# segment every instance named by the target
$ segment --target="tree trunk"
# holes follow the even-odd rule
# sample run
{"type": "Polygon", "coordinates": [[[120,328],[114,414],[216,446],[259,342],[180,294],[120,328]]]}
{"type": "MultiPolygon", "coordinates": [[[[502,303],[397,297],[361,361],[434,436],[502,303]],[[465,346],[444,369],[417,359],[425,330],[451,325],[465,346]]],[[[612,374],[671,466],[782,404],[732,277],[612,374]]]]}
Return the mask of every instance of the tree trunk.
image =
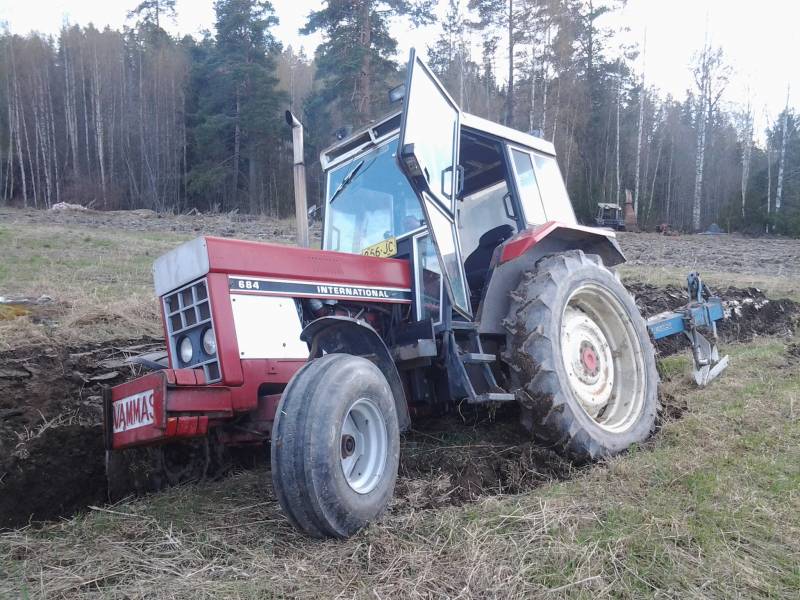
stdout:
{"type": "Polygon", "coordinates": [[[641,153],[644,115],[644,111],[646,92],[645,84],[646,70],[646,33],[645,31],[643,46],[643,59],[639,108],[637,143],[635,183],[634,198],[634,211],[638,220],[639,210],[640,176],[641,153]]]}
{"type": "Polygon", "coordinates": [[[535,128],[535,90],[536,86],[535,67],[535,44],[531,52],[531,62],[530,69],[531,67],[530,94],[530,105],[528,117],[528,131],[532,133],[535,128]]]}
{"type": "Polygon", "coordinates": [[[671,224],[671,205],[672,183],[672,172],[675,150],[674,135],[672,136],[670,147],[670,159],[667,178],[667,185],[665,209],[665,220],[667,224],[671,224]]]}
{"type": "Polygon", "coordinates": [[[88,99],[86,89],[86,76],[84,52],[82,50],[81,55],[81,81],[82,89],[83,111],[84,128],[85,148],[86,167],[90,177],[92,172],[91,166],[90,151],[89,118],[88,99]]]}
{"type": "Polygon", "coordinates": [[[746,197],[748,184],[752,143],[752,113],[748,102],[747,113],[745,119],[745,123],[743,135],[742,164],[741,191],[741,197],[742,201],[741,208],[741,215],[744,223],[746,208],[746,197]]]}
{"type": "Polygon", "coordinates": [[[615,150],[616,172],[616,188],[614,196],[614,202],[619,206],[620,198],[621,181],[620,162],[620,115],[621,93],[621,74],[618,72],[617,87],[616,123],[616,139],[615,150]]]}
{"type": "Polygon", "coordinates": [[[557,73],[558,77],[557,85],[557,89],[555,103],[555,114],[553,120],[553,128],[550,140],[555,146],[556,140],[556,136],[557,130],[560,111],[560,97],[562,73],[557,73]]]}
{"type": "Polygon", "coordinates": [[[65,86],[65,120],[67,140],[67,144],[70,155],[71,163],[72,177],[77,179],[79,172],[78,149],[77,116],[74,73],[74,66],[70,46],[67,40],[68,35],[65,29],[62,36],[63,44],[64,64],[65,86]]]}
{"type": "Polygon", "coordinates": [[[647,215],[647,222],[651,221],[650,220],[653,202],[655,189],[657,175],[663,148],[663,134],[659,139],[657,155],[654,170],[650,194],[648,202],[647,215]]]}
{"type": "Polygon", "coordinates": [[[251,143],[249,151],[249,180],[248,184],[249,206],[249,213],[254,215],[261,212],[261,206],[258,187],[258,153],[255,143],[251,143]]]}
{"type": "Polygon", "coordinates": [[[234,146],[232,182],[232,192],[234,196],[235,205],[238,209],[239,168],[241,140],[240,115],[241,106],[240,99],[240,90],[237,85],[236,94],[236,110],[234,136],[234,146]]]}
{"type": "MultiPolygon", "coordinates": [[[[546,129],[547,121],[548,94],[549,80],[548,66],[546,61],[542,59],[542,75],[543,83],[542,106],[542,111],[541,132],[542,137],[546,137],[545,133],[546,129]]],[[[546,31],[546,38],[545,47],[549,49],[551,40],[550,35],[550,25],[548,25],[546,31]]]]}
{"type": "Polygon", "coordinates": [[[513,9],[513,0],[508,0],[508,33],[509,37],[508,48],[508,60],[509,64],[508,73],[508,80],[506,102],[506,126],[513,126],[514,102],[514,46],[515,48],[513,9]]]}
{"type": "Polygon", "coordinates": [[[12,37],[9,44],[9,51],[11,58],[11,68],[13,95],[12,101],[14,108],[14,128],[16,139],[17,154],[20,171],[23,194],[23,206],[28,207],[27,177],[23,155],[21,129],[19,85],[16,70],[16,64],[12,37]]]}
{"type": "Polygon", "coordinates": [[[701,106],[698,117],[698,124],[695,175],[695,180],[692,209],[692,230],[696,232],[700,230],[701,226],[701,214],[702,192],[705,152],[707,116],[705,108],[705,97],[701,98],[701,106]]]}
{"type": "Polygon", "coordinates": [[[372,74],[371,63],[371,0],[361,0],[359,23],[360,28],[359,39],[363,55],[360,74],[358,79],[357,90],[357,94],[356,111],[361,123],[366,123],[371,116],[371,78],[372,74]]]}
{"type": "Polygon", "coordinates": [[[641,165],[641,159],[644,113],[644,102],[645,98],[644,77],[643,73],[642,80],[642,85],[640,93],[638,124],[637,142],[635,174],[634,197],[634,211],[638,219],[639,211],[639,197],[640,187],[641,165]]]}
{"type": "Polygon", "coordinates": [[[785,166],[786,145],[788,136],[789,94],[787,90],[787,99],[782,121],[782,136],[777,179],[775,206],[776,215],[781,211],[782,202],[783,182],[785,166]]]}
{"type": "MultiPolygon", "coordinates": [[[[772,151],[769,140],[769,136],[767,136],[766,146],[767,164],[767,204],[766,211],[768,216],[771,212],[771,187],[772,181],[771,170],[772,172],[771,159],[772,151]]],[[[767,224],[767,231],[769,227],[767,224]]]]}
{"type": "Polygon", "coordinates": [[[104,207],[107,207],[106,177],[105,166],[104,127],[102,109],[102,104],[101,93],[102,89],[101,78],[96,45],[94,51],[94,62],[92,82],[93,107],[94,111],[95,131],[95,142],[101,183],[102,199],[104,207]]]}

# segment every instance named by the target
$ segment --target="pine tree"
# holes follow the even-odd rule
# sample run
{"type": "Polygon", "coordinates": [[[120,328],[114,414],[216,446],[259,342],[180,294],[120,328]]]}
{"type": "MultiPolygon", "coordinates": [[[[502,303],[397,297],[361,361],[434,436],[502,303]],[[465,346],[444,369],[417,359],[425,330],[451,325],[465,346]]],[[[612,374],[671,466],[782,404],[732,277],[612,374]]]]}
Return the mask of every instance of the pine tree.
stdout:
{"type": "Polygon", "coordinates": [[[389,32],[389,20],[393,17],[407,17],[414,26],[433,22],[432,8],[435,0],[327,0],[322,9],[311,13],[306,24],[301,30],[302,34],[322,32],[324,39],[315,52],[316,71],[315,75],[316,91],[309,103],[309,110],[316,113],[319,127],[333,127],[328,117],[335,112],[334,123],[361,124],[374,117],[384,105],[388,86],[398,77],[394,60],[397,44],[389,32]]]}
{"type": "Polygon", "coordinates": [[[143,0],[132,10],[128,14],[128,19],[136,19],[138,30],[148,36],[154,37],[157,36],[162,37],[166,35],[163,27],[165,19],[174,21],[176,14],[176,0],[143,0]]]}
{"type": "Polygon", "coordinates": [[[506,59],[508,63],[507,79],[505,99],[505,113],[504,120],[506,125],[513,126],[515,109],[516,47],[524,38],[528,23],[527,15],[528,15],[521,0],[470,0],[469,7],[477,12],[479,19],[479,26],[484,29],[489,28],[495,28],[504,32],[506,41],[506,59]]]}
{"type": "Polygon", "coordinates": [[[210,144],[203,147],[216,176],[211,179],[206,171],[206,161],[196,166],[190,174],[190,185],[198,192],[198,185],[222,190],[222,204],[225,209],[239,207],[243,181],[242,172],[245,162],[248,169],[248,208],[252,213],[262,209],[263,194],[260,189],[265,148],[272,146],[271,138],[280,137],[279,106],[285,102],[285,95],[275,89],[276,83],[274,57],[281,50],[270,30],[277,22],[271,4],[263,0],[217,0],[214,5],[216,16],[216,43],[206,50],[205,63],[200,70],[208,73],[195,73],[195,80],[203,86],[198,91],[198,110],[197,141],[210,144]],[[229,166],[227,172],[216,167],[221,163],[229,166]]]}

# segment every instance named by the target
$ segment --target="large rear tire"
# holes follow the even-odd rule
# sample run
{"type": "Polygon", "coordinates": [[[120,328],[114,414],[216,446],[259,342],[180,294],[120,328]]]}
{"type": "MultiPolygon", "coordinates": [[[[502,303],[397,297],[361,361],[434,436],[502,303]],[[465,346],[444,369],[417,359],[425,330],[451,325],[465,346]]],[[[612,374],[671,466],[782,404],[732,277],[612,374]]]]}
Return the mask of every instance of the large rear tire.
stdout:
{"type": "Polygon", "coordinates": [[[613,273],[603,266],[599,257],[575,250],[542,258],[533,273],[526,273],[512,297],[510,312],[504,323],[508,332],[504,359],[511,369],[511,378],[522,407],[522,421],[538,438],[577,460],[588,460],[616,454],[647,438],[654,428],[658,409],[658,378],[654,352],[645,323],[632,297],[613,273]]]}
{"type": "Polygon", "coordinates": [[[290,522],[313,537],[349,537],[381,515],[392,498],[399,461],[399,428],[393,395],[386,379],[379,369],[367,359],[345,354],[329,354],[310,362],[298,371],[286,387],[278,407],[272,435],[271,458],[272,480],[277,497],[290,522]]]}

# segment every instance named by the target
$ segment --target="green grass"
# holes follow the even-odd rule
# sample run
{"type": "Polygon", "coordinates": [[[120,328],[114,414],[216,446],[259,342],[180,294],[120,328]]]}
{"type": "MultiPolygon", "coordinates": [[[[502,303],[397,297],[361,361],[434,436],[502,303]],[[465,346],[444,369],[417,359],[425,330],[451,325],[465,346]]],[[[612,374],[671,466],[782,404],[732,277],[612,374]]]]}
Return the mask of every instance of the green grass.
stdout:
{"type": "Polygon", "coordinates": [[[0,238],[2,257],[0,264],[0,289],[4,294],[35,296],[46,294],[54,298],[81,299],[87,296],[106,301],[124,299],[134,293],[152,293],[151,265],[156,256],[173,248],[188,237],[170,233],[153,234],[51,225],[46,226],[16,224],[12,226],[0,226],[0,238]]]}
{"type": "MultiPolygon", "coordinates": [[[[278,510],[266,473],[248,472],[219,482],[178,488],[39,528],[0,535],[0,598],[26,590],[31,597],[159,597],[182,598],[345,597],[370,598],[409,597],[740,598],[798,598],[800,591],[800,364],[787,362],[784,341],[770,339],[730,347],[731,365],[721,379],[702,391],[674,381],[668,385],[688,403],[689,410],[681,420],[666,422],[653,441],[624,455],[580,472],[572,480],[547,484],[528,494],[492,497],[459,507],[417,511],[395,508],[381,521],[348,541],[322,541],[306,539],[291,528],[278,510]]],[[[685,380],[689,369],[685,356],[665,361],[673,379],[685,380]]]]}
{"type": "Polygon", "coordinates": [[[0,321],[0,351],[28,343],[51,345],[57,343],[76,344],[122,338],[135,338],[145,335],[160,335],[160,326],[152,284],[152,263],[155,258],[190,237],[171,233],[147,233],[55,225],[16,224],[12,226],[0,226],[0,295],[15,298],[39,299],[42,295],[51,298],[53,303],[34,308],[31,318],[0,321]],[[44,327],[33,324],[44,316],[48,325],[44,327]]]}

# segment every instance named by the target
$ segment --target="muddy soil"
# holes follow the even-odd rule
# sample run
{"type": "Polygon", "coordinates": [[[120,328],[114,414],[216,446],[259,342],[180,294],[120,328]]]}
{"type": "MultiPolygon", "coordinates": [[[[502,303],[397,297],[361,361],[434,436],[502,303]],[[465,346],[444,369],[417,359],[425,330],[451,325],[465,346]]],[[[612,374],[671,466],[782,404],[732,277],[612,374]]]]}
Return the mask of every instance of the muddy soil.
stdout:
{"type": "MultiPolygon", "coordinates": [[[[161,339],[118,340],[107,344],[48,350],[24,349],[0,354],[0,527],[17,527],[32,520],[44,520],[66,516],[89,505],[105,502],[107,494],[101,424],[102,415],[101,392],[103,385],[114,385],[139,373],[124,360],[129,356],[161,349],[161,339]]],[[[405,436],[395,503],[399,508],[420,509],[468,502],[486,493],[512,493],[530,489],[546,481],[570,477],[576,468],[549,450],[533,444],[518,423],[513,407],[498,412],[481,411],[417,423],[414,430],[405,436]]],[[[789,335],[798,325],[799,305],[788,300],[770,301],[757,289],[729,289],[721,291],[730,318],[719,327],[723,342],[747,341],[756,336],[789,335]]],[[[678,288],[631,285],[644,316],[679,307],[687,301],[686,293],[678,288]]],[[[245,466],[264,466],[265,450],[260,448],[218,461],[214,474],[245,466]]],[[[666,418],[677,418],[687,409],[678,398],[662,397],[666,418]]],[[[658,349],[662,356],[683,349],[685,341],[660,342],[658,349]]],[[[151,482],[128,481],[124,485],[144,491],[151,482]]],[[[786,351],[791,355],[799,352],[792,348],[786,351]]],[[[189,476],[202,475],[190,470],[189,476]]]]}
{"type": "Polygon", "coordinates": [[[125,363],[127,357],[162,348],[162,341],[145,338],[61,349],[29,348],[0,353],[0,527],[24,524],[31,515],[36,519],[48,519],[72,513],[78,508],[105,500],[104,452],[102,438],[102,386],[119,383],[138,374],[134,367],[125,363]]]}
{"type": "Polygon", "coordinates": [[[511,406],[492,411],[483,409],[431,419],[415,424],[415,428],[404,436],[398,479],[394,502],[396,507],[412,509],[425,509],[466,503],[488,494],[517,493],[535,488],[545,482],[570,478],[577,468],[559,455],[532,442],[530,434],[519,424],[517,407],[511,406]]]}
{"type": "Polygon", "coordinates": [[[681,269],[687,271],[696,270],[702,272],[727,272],[745,275],[757,275],[795,279],[800,277],[800,240],[772,236],[755,238],[737,234],[665,236],[653,233],[622,233],[617,235],[629,265],[639,265],[654,268],[664,267],[681,269]]]}

